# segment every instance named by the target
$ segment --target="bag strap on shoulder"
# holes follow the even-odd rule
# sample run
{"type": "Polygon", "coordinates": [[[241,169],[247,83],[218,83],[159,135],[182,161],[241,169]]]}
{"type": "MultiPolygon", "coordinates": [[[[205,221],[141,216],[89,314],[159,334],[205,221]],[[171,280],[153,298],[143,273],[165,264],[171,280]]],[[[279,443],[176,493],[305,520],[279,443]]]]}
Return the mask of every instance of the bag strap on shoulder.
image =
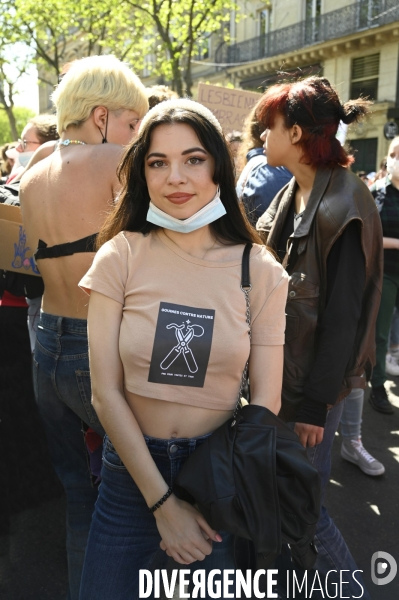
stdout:
{"type": "MultiPolygon", "coordinates": [[[[249,294],[252,288],[250,281],[250,254],[252,246],[252,243],[247,243],[244,249],[242,258],[241,277],[241,289],[245,295],[246,307],[246,322],[248,326],[248,331],[250,342],[251,340],[251,320],[250,307],[249,294]]],[[[241,399],[242,393],[248,378],[248,370],[249,358],[248,356],[241,379],[240,387],[236,404],[233,414],[233,425],[235,424],[235,420],[241,407],[241,399]]]]}
{"type": "Polygon", "coordinates": [[[244,249],[242,260],[242,264],[241,285],[241,289],[246,288],[251,288],[249,262],[252,245],[251,243],[247,243],[244,249]]]}

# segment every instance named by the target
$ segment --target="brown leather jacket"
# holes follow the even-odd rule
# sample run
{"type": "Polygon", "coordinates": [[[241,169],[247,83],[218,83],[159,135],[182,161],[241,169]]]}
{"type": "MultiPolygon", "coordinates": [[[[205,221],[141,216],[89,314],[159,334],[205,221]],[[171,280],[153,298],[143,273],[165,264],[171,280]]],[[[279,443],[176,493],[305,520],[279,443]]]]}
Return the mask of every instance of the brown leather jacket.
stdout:
{"type": "MultiPolygon", "coordinates": [[[[381,297],[383,263],[382,232],[380,218],[373,199],[365,184],[352,172],[342,167],[318,169],[306,210],[299,225],[288,241],[288,252],[282,264],[287,265],[289,252],[297,252],[293,266],[287,268],[290,278],[286,311],[287,315],[282,405],[303,400],[303,388],[310,373],[317,348],[317,326],[325,306],[327,286],[327,258],[332,246],[350,222],[357,219],[361,225],[361,241],[366,267],[366,275],[361,314],[357,328],[354,347],[337,400],[341,400],[355,387],[365,387],[364,373],[368,380],[375,362],[375,325],[381,297]]],[[[266,212],[258,221],[257,228],[265,237],[269,246],[276,250],[297,183],[293,180],[279,192],[266,212]]]]}

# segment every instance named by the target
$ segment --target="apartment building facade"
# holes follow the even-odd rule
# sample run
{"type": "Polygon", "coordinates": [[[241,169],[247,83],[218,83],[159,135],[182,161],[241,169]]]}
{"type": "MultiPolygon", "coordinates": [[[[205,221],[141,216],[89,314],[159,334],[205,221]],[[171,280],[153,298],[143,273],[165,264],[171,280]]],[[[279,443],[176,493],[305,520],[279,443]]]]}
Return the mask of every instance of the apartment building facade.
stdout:
{"type": "Polygon", "coordinates": [[[222,41],[216,43],[208,58],[195,65],[193,71],[195,82],[204,81],[213,84],[230,85],[254,91],[262,91],[270,85],[280,80],[279,71],[323,75],[336,87],[343,101],[363,95],[372,98],[374,103],[371,116],[363,123],[349,129],[348,138],[356,152],[356,170],[374,171],[386,154],[390,141],[386,136],[393,135],[399,123],[399,0],[263,0],[242,0],[240,4],[240,12],[247,17],[237,20],[232,16],[230,28],[231,40],[229,44],[222,41]]]}
{"type": "MultiPolygon", "coordinates": [[[[343,102],[363,94],[374,101],[372,113],[364,122],[349,128],[348,138],[356,152],[355,170],[375,171],[386,154],[392,136],[399,127],[399,0],[237,0],[239,11],[230,13],[229,42],[223,39],[226,28],[209,38],[207,47],[194,57],[192,67],[194,99],[199,82],[228,86],[260,92],[281,79],[281,72],[324,75],[336,87],[343,102]]],[[[49,97],[52,86],[40,86],[40,112],[49,111],[51,104],[49,97]]],[[[168,82],[152,75],[149,67],[141,75],[145,86],[168,82]]],[[[69,60],[79,57],[79,49],[73,46],[69,60]]]]}

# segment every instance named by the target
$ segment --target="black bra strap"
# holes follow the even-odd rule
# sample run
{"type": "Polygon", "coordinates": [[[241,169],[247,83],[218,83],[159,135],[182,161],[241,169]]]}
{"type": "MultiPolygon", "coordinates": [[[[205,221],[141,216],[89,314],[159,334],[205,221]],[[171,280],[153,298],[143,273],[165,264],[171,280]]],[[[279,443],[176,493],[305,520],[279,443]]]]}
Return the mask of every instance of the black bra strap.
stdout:
{"type": "Polygon", "coordinates": [[[35,260],[50,258],[55,258],[72,255],[76,253],[95,252],[95,245],[97,234],[93,234],[83,238],[82,238],[73,242],[60,244],[49,247],[47,245],[43,240],[39,240],[38,247],[34,255],[35,260]]]}

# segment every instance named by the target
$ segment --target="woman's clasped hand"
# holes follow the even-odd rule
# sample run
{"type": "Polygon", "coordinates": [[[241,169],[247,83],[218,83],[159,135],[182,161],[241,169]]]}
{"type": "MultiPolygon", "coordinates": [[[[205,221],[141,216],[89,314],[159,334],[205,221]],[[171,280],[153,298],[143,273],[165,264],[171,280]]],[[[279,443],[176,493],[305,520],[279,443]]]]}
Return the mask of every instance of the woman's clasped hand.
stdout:
{"type": "Polygon", "coordinates": [[[212,551],[212,541],[217,543],[222,541],[221,536],[209,526],[204,518],[198,510],[186,502],[179,499],[175,496],[172,496],[169,501],[165,502],[154,514],[156,519],[157,526],[162,539],[160,546],[165,552],[177,562],[183,564],[189,564],[196,561],[203,561],[212,551]]]}

